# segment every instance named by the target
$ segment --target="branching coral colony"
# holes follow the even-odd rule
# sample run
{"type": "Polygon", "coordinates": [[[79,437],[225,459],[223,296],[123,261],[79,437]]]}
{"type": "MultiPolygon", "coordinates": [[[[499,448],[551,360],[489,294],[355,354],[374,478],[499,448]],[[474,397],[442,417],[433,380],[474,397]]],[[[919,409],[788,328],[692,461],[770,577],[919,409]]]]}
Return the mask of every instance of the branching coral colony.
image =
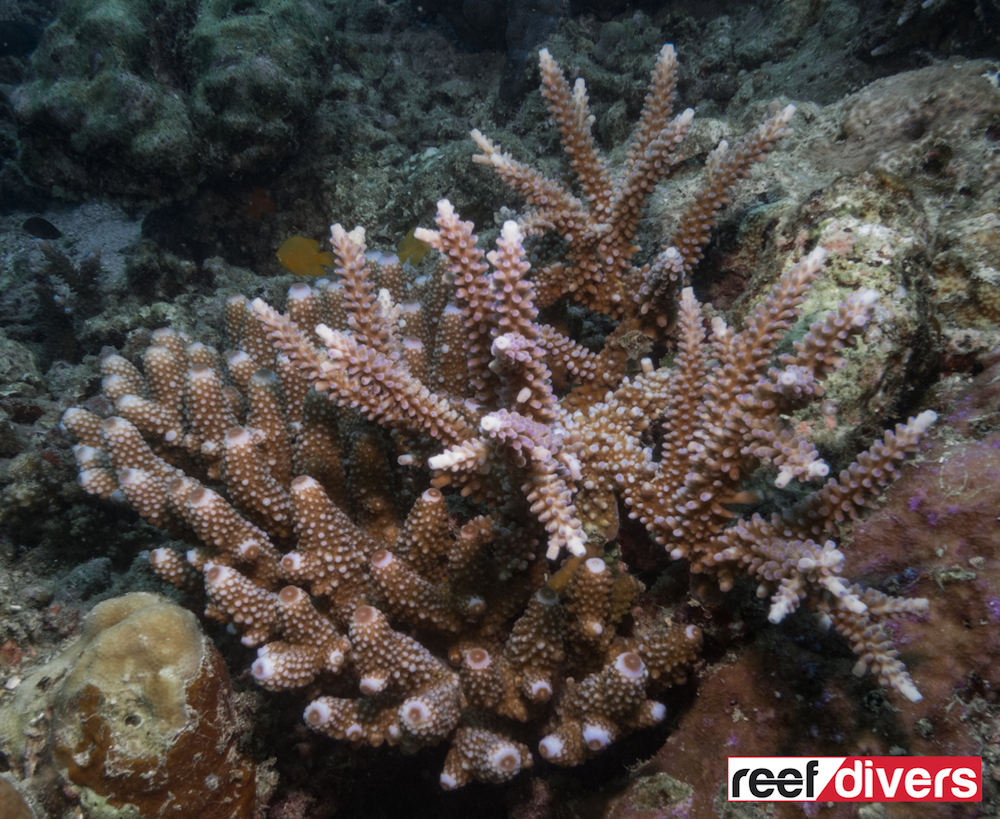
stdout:
{"type": "Polygon", "coordinates": [[[489,164],[532,205],[518,223],[507,221],[486,265],[470,223],[461,221],[446,200],[438,204],[437,228],[417,234],[442,254],[438,275],[416,278],[393,258],[366,252],[363,230],[331,229],[339,279],[290,288],[286,315],[259,301],[230,298],[225,319],[232,351],[224,356],[169,329],[156,332],[140,370],[118,355],[103,360],[103,389],[118,415],[102,420],[81,408],[68,409],[63,422],[81,441],[76,451],[83,488],[102,497],[123,496],[146,520],[198,545],[186,554],[159,548],[150,557],[157,574],[178,587],[206,590],[206,614],[234,625],[259,653],[252,674],[268,690],[303,689],[314,697],[304,712],[307,725],[336,739],[413,749],[451,740],[440,783],[450,789],[474,780],[502,782],[533,763],[527,740],[555,765],[577,765],[621,736],[664,719],[665,707],[652,697],[683,678],[702,641],[695,626],[620,627],[640,585],[603,551],[618,529],[618,497],[672,555],[729,589],[738,575],[755,581],[775,623],[804,603],[847,637],[865,668],[912,700],[920,696],[880,626],[884,619],[926,611],[926,601],[891,598],[842,580],[837,524],[856,515],[889,483],[934,416],[929,411],[896,428],[840,475],[780,515],[736,519],[725,505],[739,499],[743,480],[764,461],[777,467],[777,485],[828,474],[814,447],[781,420],[786,413],[823,394],[822,382],[873,315],[874,292],[860,291],[812,327],[791,355],[775,355],[824,259],[820,249],[786,272],[738,332],[716,318],[708,335],[687,278],[735,181],[788,133],[789,105],[736,145],[721,144],[709,159],[705,181],[683,214],[675,238],[650,266],[633,265],[635,229],[647,194],[671,169],[693,112],[670,118],[677,62],[669,44],[660,52],[629,159],[614,179],[593,142],[584,81],[571,88],[546,50],[541,52],[542,87],[579,184],[580,196],[513,159],[476,131],[477,162],[489,164]],[[538,319],[537,309],[563,297],[618,321],[601,353],[594,354],[538,319]],[[628,360],[637,338],[662,336],[675,323],[680,343],[672,369],[628,360]],[[550,230],[562,235],[566,260],[531,272],[522,240],[550,230]],[[480,504],[480,516],[456,523],[440,490],[449,486],[480,504]],[[403,519],[395,503],[408,494],[416,500],[403,519]],[[361,417],[389,429],[388,438],[361,417]]]}

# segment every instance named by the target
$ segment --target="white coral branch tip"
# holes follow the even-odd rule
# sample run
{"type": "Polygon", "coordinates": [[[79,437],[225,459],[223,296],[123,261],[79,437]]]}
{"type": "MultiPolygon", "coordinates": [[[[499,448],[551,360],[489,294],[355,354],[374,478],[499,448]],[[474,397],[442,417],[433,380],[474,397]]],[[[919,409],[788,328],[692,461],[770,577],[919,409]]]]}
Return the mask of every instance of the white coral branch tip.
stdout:
{"type": "Polygon", "coordinates": [[[312,702],[306,708],[304,714],[304,721],[309,725],[317,727],[327,724],[332,717],[332,710],[328,704],[321,699],[312,702]]]}
{"type": "Polygon", "coordinates": [[[542,739],[539,743],[539,751],[543,758],[552,761],[557,760],[564,754],[564,743],[556,734],[550,734],[542,739]]]}
{"type": "Polygon", "coordinates": [[[251,671],[254,678],[262,682],[271,679],[275,676],[276,668],[273,659],[267,655],[266,646],[258,650],[259,658],[255,660],[251,666],[251,671]]]}
{"type": "Polygon", "coordinates": [[[512,777],[521,770],[521,754],[512,742],[503,742],[492,751],[487,761],[487,768],[493,772],[512,777]]]}
{"type": "Polygon", "coordinates": [[[421,227],[417,227],[414,231],[414,238],[419,241],[429,245],[434,245],[439,239],[439,232],[433,230],[421,227]]]}
{"type": "Polygon", "coordinates": [[[502,229],[502,238],[504,242],[511,244],[520,243],[522,239],[522,235],[518,224],[512,220],[508,220],[504,222],[502,229]]]}
{"type": "Polygon", "coordinates": [[[912,702],[918,702],[923,699],[922,695],[913,683],[908,679],[903,680],[894,680],[894,687],[907,699],[912,702]]]}
{"type": "Polygon", "coordinates": [[[911,430],[918,434],[923,434],[932,424],[936,422],[938,418],[937,413],[932,410],[927,410],[914,417],[909,425],[911,430]]]}
{"type": "MultiPolygon", "coordinates": [[[[817,269],[822,266],[826,259],[828,254],[824,247],[818,246],[812,250],[805,261],[807,265],[813,269],[817,269]]],[[[792,108],[794,112],[794,106],[788,106],[792,108]]]]}
{"type": "Polygon", "coordinates": [[[603,726],[588,723],[584,725],[582,734],[584,742],[590,750],[595,752],[601,750],[609,745],[612,739],[611,735],[607,728],[603,726]]]}

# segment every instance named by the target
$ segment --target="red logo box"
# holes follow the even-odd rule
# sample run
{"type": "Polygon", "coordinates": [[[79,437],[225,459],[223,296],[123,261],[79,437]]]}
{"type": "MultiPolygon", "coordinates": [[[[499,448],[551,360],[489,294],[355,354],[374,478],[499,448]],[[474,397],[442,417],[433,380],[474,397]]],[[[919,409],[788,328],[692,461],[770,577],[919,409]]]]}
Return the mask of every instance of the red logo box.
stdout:
{"type": "Polygon", "coordinates": [[[854,802],[978,802],[982,800],[982,757],[948,756],[918,757],[883,756],[879,757],[728,757],[728,800],[732,802],[789,801],[854,802]]]}

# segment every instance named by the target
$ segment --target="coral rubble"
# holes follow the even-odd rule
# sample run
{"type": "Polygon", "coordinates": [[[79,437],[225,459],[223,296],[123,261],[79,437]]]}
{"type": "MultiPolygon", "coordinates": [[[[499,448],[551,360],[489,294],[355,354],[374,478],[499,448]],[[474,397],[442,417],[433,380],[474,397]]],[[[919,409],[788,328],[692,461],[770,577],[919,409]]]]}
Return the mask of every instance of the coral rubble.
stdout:
{"type": "Polygon", "coordinates": [[[477,131],[478,156],[520,192],[532,209],[504,225],[495,250],[486,255],[447,199],[438,203],[436,227],[415,232],[441,255],[434,276],[417,276],[392,257],[368,252],[363,229],[331,228],[338,281],[292,286],[285,311],[235,295],[227,304],[228,350],[224,355],[173,330],[157,331],[139,369],[120,355],[103,359],[103,392],[117,414],[103,420],[81,408],[68,409],[63,424],[77,436],[81,485],[94,495],[127,500],[146,520],[198,546],[187,553],[156,549],[150,559],[157,574],[179,588],[204,589],[207,615],[232,624],[259,654],[251,673],[268,690],[309,690],[305,721],[312,729],[355,744],[396,745],[407,751],[451,741],[440,783],[450,789],[472,780],[503,782],[533,763],[528,741],[552,764],[577,765],[628,733],[664,720],[660,691],[685,677],[703,636],[693,624],[632,622],[628,613],[641,587],[607,548],[619,529],[619,500],[669,553],[727,590],[742,576],[771,600],[772,623],[804,604],[847,637],[865,669],[912,701],[920,696],[887,637],[883,622],[926,610],[926,600],[893,598],[843,579],[838,525],[873,503],[935,416],[930,411],[897,426],[846,470],[780,513],[739,517],[726,506],[752,500],[743,483],[763,464],[775,467],[775,486],[826,477],[829,469],[808,437],[785,420],[791,411],[824,395],[824,382],[871,320],[877,295],[862,288],[781,353],[778,342],[792,329],[826,255],[819,247],[782,275],[737,331],[716,316],[710,331],[687,280],[735,183],[787,133],[794,107],[780,109],[744,140],[719,145],[670,245],[649,264],[637,264],[636,229],[645,198],[672,167],[693,112],[670,116],[677,59],[667,45],[659,56],[631,151],[622,171],[614,175],[594,144],[584,82],[572,88],[546,50],[541,52],[542,88],[578,184],[574,190],[518,162],[477,131]],[[619,322],[596,354],[540,318],[539,310],[564,298],[619,322]],[[565,259],[531,269],[524,241],[553,229],[565,241],[565,259]],[[646,354],[674,332],[679,341],[673,367],[657,366],[646,354]]]}

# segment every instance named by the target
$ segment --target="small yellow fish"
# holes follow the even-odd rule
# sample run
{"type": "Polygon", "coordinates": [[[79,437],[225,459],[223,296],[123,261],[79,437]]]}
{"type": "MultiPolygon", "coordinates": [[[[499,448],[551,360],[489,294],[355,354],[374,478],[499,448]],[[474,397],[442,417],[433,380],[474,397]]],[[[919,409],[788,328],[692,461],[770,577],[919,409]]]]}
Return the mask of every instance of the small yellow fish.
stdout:
{"type": "Polygon", "coordinates": [[[300,276],[325,276],[324,266],[329,267],[335,266],[336,262],[333,252],[319,252],[319,243],[315,240],[300,236],[292,236],[284,241],[275,254],[281,265],[293,273],[300,276]]]}
{"type": "Polygon", "coordinates": [[[415,231],[417,226],[414,226],[399,243],[397,254],[400,262],[404,264],[408,262],[413,265],[419,264],[431,248],[430,245],[415,238],[415,231]]]}

